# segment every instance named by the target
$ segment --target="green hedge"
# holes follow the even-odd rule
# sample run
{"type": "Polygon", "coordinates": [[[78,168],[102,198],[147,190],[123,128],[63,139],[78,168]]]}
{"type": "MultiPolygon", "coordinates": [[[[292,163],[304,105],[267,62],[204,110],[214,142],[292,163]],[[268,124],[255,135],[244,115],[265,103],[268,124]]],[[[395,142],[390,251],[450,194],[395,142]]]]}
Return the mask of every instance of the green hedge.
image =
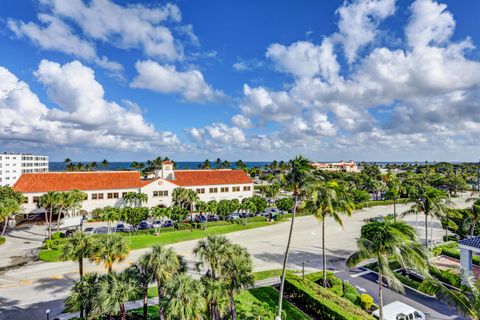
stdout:
{"type": "MultiPolygon", "coordinates": [[[[460,259],[460,250],[455,248],[451,248],[445,247],[446,248],[442,248],[442,254],[456,259],[460,259]]],[[[480,256],[473,256],[472,259],[473,264],[480,266],[480,256]]]]}
{"type": "MultiPolygon", "coordinates": [[[[327,279],[328,289],[337,295],[341,297],[345,296],[344,295],[343,286],[343,281],[340,279],[334,276],[332,272],[327,272],[327,279]]],[[[307,279],[318,284],[318,285],[323,286],[323,272],[316,272],[310,274],[306,276],[307,279]]]]}
{"type": "MultiPolygon", "coordinates": [[[[380,206],[385,205],[393,205],[394,201],[392,200],[375,200],[371,201],[363,202],[356,204],[355,205],[355,209],[360,210],[358,209],[362,209],[366,207],[380,206]]],[[[407,199],[403,199],[403,198],[397,200],[397,204],[402,204],[407,203],[407,199]]]]}
{"type": "Polygon", "coordinates": [[[304,280],[300,277],[292,275],[287,275],[285,282],[285,292],[287,296],[309,313],[314,314],[315,318],[327,320],[374,320],[374,318],[348,300],[338,296],[326,289],[309,280],[304,280]]]}
{"type": "Polygon", "coordinates": [[[455,273],[450,270],[443,270],[433,267],[429,267],[429,271],[432,276],[440,281],[448,284],[455,287],[460,288],[461,288],[461,283],[462,281],[460,275],[455,273]]]}

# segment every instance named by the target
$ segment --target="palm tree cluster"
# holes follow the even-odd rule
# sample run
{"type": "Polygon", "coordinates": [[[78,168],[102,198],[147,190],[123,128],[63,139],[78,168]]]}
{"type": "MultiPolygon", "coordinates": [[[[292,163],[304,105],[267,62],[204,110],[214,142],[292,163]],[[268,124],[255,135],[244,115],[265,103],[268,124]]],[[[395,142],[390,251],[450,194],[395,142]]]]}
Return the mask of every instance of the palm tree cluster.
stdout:
{"type": "Polygon", "coordinates": [[[3,223],[2,231],[0,236],[4,235],[8,225],[9,221],[13,216],[16,212],[17,214],[20,210],[20,205],[24,202],[25,198],[21,193],[15,191],[9,186],[0,186],[0,223],[3,223]]]}
{"type": "Polygon", "coordinates": [[[75,217],[77,210],[81,209],[82,202],[87,199],[87,194],[79,190],[71,190],[73,191],[62,192],[50,191],[40,197],[38,203],[38,207],[43,208],[44,210],[45,219],[48,224],[48,234],[49,240],[51,237],[51,229],[54,212],[57,214],[57,231],[59,230],[61,217],[67,213],[75,217]]]}
{"type": "Polygon", "coordinates": [[[159,319],[222,319],[228,313],[232,319],[236,319],[235,302],[235,294],[253,283],[252,260],[247,250],[239,245],[232,244],[224,236],[212,236],[198,242],[194,250],[197,261],[197,270],[206,272],[199,281],[186,273],[186,264],[173,248],[167,248],[161,245],[154,245],[151,250],[143,254],[138,260],[125,270],[118,272],[112,270],[113,263],[124,259],[127,253],[120,237],[109,235],[110,240],[96,244],[88,236],[78,231],[69,241],[69,245],[65,249],[65,258],[81,262],[85,258],[98,262],[103,262],[108,272],[104,275],[93,273],[84,274],[80,263],[80,280],[75,282],[70,295],[65,302],[67,311],[80,311],[82,319],[94,319],[105,316],[114,316],[119,315],[122,320],[126,318],[125,302],[139,298],[143,299],[143,317],[147,320],[148,308],[148,288],[155,283],[159,300],[159,319]]]}
{"type": "Polygon", "coordinates": [[[136,287],[129,282],[128,277],[122,273],[116,273],[112,270],[113,264],[124,260],[129,252],[129,248],[124,237],[117,234],[107,235],[101,238],[93,238],[80,231],[76,231],[67,241],[63,249],[62,260],[69,260],[79,262],[79,270],[80,280],[76,282],[72,290],[72,294],[65,302],[68,310],[80,311],[80,317],[98,316],[102,314],[116,314],[115,307],[122,304],[130,298],[130,294],[136,291],[136,287]],[[100,276],[96,274],[88,274],[84,275],[83,268],[83,260],[87,259],[98,264],[102,263],[108,272],[107,276],[100,276]]]}
{"type": "Polygon", "coordinates": [[[65,170],[70,172],[75,171],[96,171],[99,167],[103,169],[104,170],[108,168],[110,164],[109,163],[106,159],[99,163],[95,161],[85,163],[79,162],[73,162],[70,158],[66,158],[64,161],[65,166],[65,170]]]}
{"type": "MultiPolygon", "coordinates": [[[[168,161],[172,161],[167,157],[163,157],[159,156],[151,160],[147,160],[146,162],[135,162],[137,161],[132,162],[130,166],[135,169],[140,169],[143,175],[147,176],[156,172],[162,169],[163,162],[168,161]]],[[[176,168],[176,164],[177,163],[173,162],[173,167],[176,168]]]]}
{"type": "Polygon", "coordinates": [[[214,320],[223,319],[228,313],[232,320],[236,320],[235,299],[235,294],[246,287],[253,284],[252,265],[253,265],[251,257],[247,250],[243,247],[239,245],[231,243],[228,239],[223,236],[209,236],[208,238],[199,241],[193,252],[197,260],[196,267],[198,272],[205,271],[201,280],[204,290],[204,296],[206,307],[206,318],[214,320]]]}

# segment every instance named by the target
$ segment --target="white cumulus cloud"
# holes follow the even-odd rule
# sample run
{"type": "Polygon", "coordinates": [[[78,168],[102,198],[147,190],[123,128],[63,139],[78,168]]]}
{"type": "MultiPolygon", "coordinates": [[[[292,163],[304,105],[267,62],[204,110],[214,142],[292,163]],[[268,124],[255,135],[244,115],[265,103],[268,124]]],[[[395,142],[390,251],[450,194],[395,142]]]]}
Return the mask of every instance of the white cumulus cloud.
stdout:
{"type": "Polygon", "coordinates": [[[204,102],[216,100],[224,95],[221,91],[213,89],[205,80],[202,73],[198,70],[177,71],[174,65],[163,65],[151,60],[139,61],[134,65],[138,74],[129,86],[137,88],[147,89],[163,93],[177,93],[187,100],[194,102],[204,102]]]}

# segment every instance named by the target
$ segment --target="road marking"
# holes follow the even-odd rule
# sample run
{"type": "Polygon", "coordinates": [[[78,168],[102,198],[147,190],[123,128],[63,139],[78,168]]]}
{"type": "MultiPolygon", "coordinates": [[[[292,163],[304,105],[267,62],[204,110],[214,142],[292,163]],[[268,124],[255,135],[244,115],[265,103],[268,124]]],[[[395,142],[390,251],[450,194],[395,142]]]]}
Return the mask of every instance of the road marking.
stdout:
{"type": "Polygon", "coordinates": [[[366,270],[366,271],[355,274],[350,276],[350,277],[354,278],[362,276],[368,274],[372,272],[371,270],[366,270]]]}
{"type": "Polygon", "coordinates": [[[310,233],[315,236],[317,235],[317,233],[313,231],[310,233]]]}
{"type": "Polygon", "coordinates": [[[367,291],[363,288],[358,286],[355,286],[358,290],[362,292],[366,292],[367,291]]]}

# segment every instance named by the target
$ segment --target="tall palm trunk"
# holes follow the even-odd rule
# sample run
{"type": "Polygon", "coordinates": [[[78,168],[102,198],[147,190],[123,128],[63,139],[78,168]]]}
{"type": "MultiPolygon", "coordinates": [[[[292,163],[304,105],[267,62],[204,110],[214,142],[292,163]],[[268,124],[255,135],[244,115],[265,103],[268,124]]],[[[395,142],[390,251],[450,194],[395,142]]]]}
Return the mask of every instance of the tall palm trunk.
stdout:
{"type": "Polygon", "coordinates": [[[161,286],[158,284],[157,283],[157,288],[159,304],[159,316],[161,320],[164,320],[164,309],[161,300],[163,296],[163,294],[161,286]]]}
{"type": "Polygon", "coordinates": [[[146,320],[148,316],[148,284],[144,289],[143,306],[143,319],[146,320]]]}
{"type": "Polygon", "coordinates": [[[60,208],[57,219],[57,228],[56,226],[57,233],[59,231],[60,227],[60,222],[63,209],[63,207],[60,207],[60,208]]]}
{"type": "Polygon", "coordinates": [[[120,306],[121,315],[121,319],[124,320],[126,320],[126,310],[125,305],[123,302],[120,306]]]}
{"type": "Polygon", "coordinates": [[[53,207],[50,207],[49,221],[48,224],[48,236],[50,240],[51,238],[51,226],[53,218],[53,207]]]}
{"type": "Polygon", "coordinates": [[[428,216],[425,212],[425,245],[427,249],[429,248],[428,239],[428,216]]]}
{"type": "Polygon", "coordinates": [[[378,275],[379,295],[379,319],[383,319],[383,276],[380,270],[380,267],[381,265],[379,261],[379,271],[378,275]]]}
{"type": "Polygon", "coordinates": [[[327,263],[325,251],[325,217],[326,219],[325,215],[322,220],[322,251],[323,269],[323,287],[326,288],[327,286],[327,272],[326,274],[327,269],[326,265],[327,263]]]}
{"type": "Polygon", "coordinates": [[[9,219],[7,216],[4,221],[4,223],[1,235],[3,237],[6,231],[6,230],[8,223],[9,219]]]}
{"type": "Polygon", "coordinates": [[[236,314],[235,308],[234,293],[232,292],[230,292],[230,306],[231,316],[231,320],[235,320],[237,319],[236,314]]]}
{"type": "Polygon", "coordinates": [[[431,215],[430,218],[430,242],[433,246],[433,215],[431,215]]]}
{"type": "MultiPolygon", "coordinates": [[[[81,258],[77,261],[79,262],[79,267],[80,283],[83,279],[83,258],[81,258]]],[[[80,318],[83,319],[84,313],[84,308],[83,304],[80,304],[80,318]]]]}
{"type": "Polygon", "coordinates": [[[296,213],[297,209],[298,201],[298,196],[299,195],[295,194],[294,208],[293,209],[292,218],[289,233],[286,250],[285,252],[282,270],[280,289],[277,315],[278,319],[281,319],[282,311],[283,294],[284,290],[284,284],[286,272],[286,266],[288,261],[288,257],[290,246],[293,230],[296,213]]]}
{"type": "Polygon", "coordinates": [[[476,220],[472,220],[472,224],[470,232],[470,236],[473,237],[474,235],[475,230],[477,221],[476,220]]]}

